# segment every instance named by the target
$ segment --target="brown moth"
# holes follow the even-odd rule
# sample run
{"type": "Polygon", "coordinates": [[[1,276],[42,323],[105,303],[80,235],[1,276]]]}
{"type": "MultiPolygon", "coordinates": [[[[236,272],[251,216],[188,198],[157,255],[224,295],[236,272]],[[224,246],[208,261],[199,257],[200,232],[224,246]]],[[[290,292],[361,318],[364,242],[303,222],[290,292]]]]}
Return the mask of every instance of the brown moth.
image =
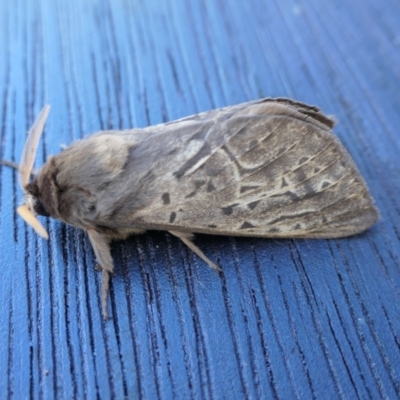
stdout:
{"type": "Polygon", "coordinates": [[[318,108],[288,99],[279,98],[255,101],[201,113],[175,121],[146,128],[121,131],[103,131],[76,142],[56,156],[51,156],[33,179],[29,181],[40,136],[49,110],[48,105],[43,109],[28,136],[19,170],[19,181],[25,193],[24,204],[17,211],[41,236],[48,237],[35,215],[50,216],[87,231],[102,273],[102,301],[103,315],[107,319],[107,297],[109,274],[113,272],[113,262],[110,252],[110,241],[148,230],[165,230],[178,237],[212,268],[219,269],[192,241],[192,233],[273,238],[337,238],[356,234],[365,230],[377,221],[379,215],[365,183],[350,156],[332,132],[334,120],[324,115],[318,108]]]}

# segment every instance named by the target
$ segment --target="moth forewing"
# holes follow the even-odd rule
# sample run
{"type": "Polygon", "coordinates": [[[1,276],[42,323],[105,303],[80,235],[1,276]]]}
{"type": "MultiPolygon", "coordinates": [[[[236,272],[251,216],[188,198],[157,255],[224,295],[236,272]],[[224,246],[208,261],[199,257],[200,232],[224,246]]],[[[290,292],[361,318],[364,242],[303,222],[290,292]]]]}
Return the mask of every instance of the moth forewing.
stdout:
{"type": "MultiPolygon", "coordinates": [[[[316,119],[310,117],[304,104],[301,111],[279,104],[273,104],[268,111],[268,103],[263,106],[257,104],[257,114],[252,114],[247,108],[245,117],[232,116],[208,131],[204,139],[209,148],[207,157],[200,150],[182,165],[175,166],[172,161],[166,169],[177,179],[169,181],[165,187],[159,186],[160,194],[149,206],[136,213],[136,218],[133,222],[148,229],[163,229],[224,235],[270,237],[310,237],[329,238],[345,236],[361,232],[377,221],[378,214],[364,182],[350,156],[330,130],[333,121],[320,113],[316,119]],[[213,146],[223,135],[224,141],[218,146],[213,146]]],[[[182,148],[187,147],[184,141],[182,148]]]]}
{"type": "MultiPolygon", "coordinates": [[[[191,240],[192,233],[263,237],[309,237],[318,238],[339,237],[359,233],[371,226],[379,217],[366,185],[350,156],[332,133],[333,119],[326,116],[317,108],[287,99],[264,99],[206,112],[153,127],[117,132],[100,132],[75,143],[56,156],[50,158],[33,181],[27,185],[41,131],[48,112],[48,106],[43,109],[29,136],[24,152],[20,179],[30,199],[27,209],[48,215],[87,231],[102,272],[102,300],[103,316],[107,317],[107,296],[109,275],[113,270],[113,262],[110,251],[110,242],[141,231],[155,229],[168,231],[179,238],[192,250],[213,268],[219,269],[191,240]]],[[[41,229],[29,215],[27,219],[40,233],[41,229]]]]}

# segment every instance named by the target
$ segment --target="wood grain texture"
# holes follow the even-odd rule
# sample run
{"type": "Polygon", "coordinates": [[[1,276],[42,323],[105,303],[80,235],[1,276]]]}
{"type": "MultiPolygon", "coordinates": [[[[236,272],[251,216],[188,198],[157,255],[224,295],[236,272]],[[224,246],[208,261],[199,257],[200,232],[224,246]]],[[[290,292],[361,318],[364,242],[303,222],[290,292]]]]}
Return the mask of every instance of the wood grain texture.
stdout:
{"type": "Polygon", "coordinates": [[[207,398],[270,398],[283,399],[325,398],[359,399],[397,398],[400,391],[400,177],[399,32],[400,5],[394,0],[343,1],[216,1],[79,1],[18,1],[0,3],[0,82],[1,158],[19,162],[27,131],[41,107],[48,102],[53,108],[37,155],[40,164],[65,144],[96,131],[144,127],[214,108],[269,96],[294,98],[319,107],[340,121],[335,131],[356,162],[381,212],[381,221],[363,235],[341,240],[277,240],[200,236],[195,243],[224,269],[219,277],[175,238],[165,233],[144,234],[112,246],[116,269],[111,288],[111,321],[104,323],[101,316],[100,279],[88,238],[79,231],[42,218],[51,239],[47,242],[35,235],[14,212],[22,196],[14,170],[0,166],[0,344],[0,366],[4,372],[0,385],[0,398],[207,398]]]}

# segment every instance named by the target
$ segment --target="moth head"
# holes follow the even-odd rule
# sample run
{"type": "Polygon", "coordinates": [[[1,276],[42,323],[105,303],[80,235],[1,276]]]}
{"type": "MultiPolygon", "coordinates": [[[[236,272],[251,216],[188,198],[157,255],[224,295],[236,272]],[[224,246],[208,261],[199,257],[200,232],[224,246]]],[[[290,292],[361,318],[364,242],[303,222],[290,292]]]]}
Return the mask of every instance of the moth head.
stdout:
{"type": "Polygon", "coordinates": [[[24,204],[17,209],[18,214],[41,236],[48,239],[48,233],[36,217],[38,214],[47,216],[49,215],[44,205],[41,201],[36,192],[37,184],[35,186],[35,180],[30,183],[30,177],[34,163],[38,145],[50,108],[47,104],[41,111],[30,130],[23,150],[21,161],[18,168],[18,180],[20,185],[24,192],[24,204]]]}

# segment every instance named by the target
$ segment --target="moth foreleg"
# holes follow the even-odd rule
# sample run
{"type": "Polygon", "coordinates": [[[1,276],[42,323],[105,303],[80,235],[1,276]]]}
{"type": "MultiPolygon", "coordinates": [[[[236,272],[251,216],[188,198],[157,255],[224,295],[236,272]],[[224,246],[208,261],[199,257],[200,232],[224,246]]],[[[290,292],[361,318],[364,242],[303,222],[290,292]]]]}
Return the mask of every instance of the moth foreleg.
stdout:
{"type": "MultiPolygon", "coordinates": [[[[1,164],[4,164],[2,165],[7,166],[17,170],[19,170],[20,167],[19,164],[16,163],[11,161],[6,160],[2,159],[4,160],[1,160],[1,164]]],[[[39,172],[35,169],[32,169],[31,174],[32,177],[36,177],[38,173],[39,172]]]]}
{"type": "Polygon", "coordinates": [[[110,275],[113,271],[113,262],[110,249],[110,239],[106,236],[99,233],[93,230],[88,230],[89,238],[96,256],[97,260],[102,271],[102,310],[104,319],[108,319],[107,304],[107,300],[109,284],[110,275]]]}
{"type": "Polygon", "coordinates": [[[193,234],[185,232],[173,231],[169,231],[172,235],[176,236],[182,240],[191,250],[201,258],[212,268],[218,271],[222,271],[221,268],[211,261],[192,241],[193,235],[193,234]]]}

